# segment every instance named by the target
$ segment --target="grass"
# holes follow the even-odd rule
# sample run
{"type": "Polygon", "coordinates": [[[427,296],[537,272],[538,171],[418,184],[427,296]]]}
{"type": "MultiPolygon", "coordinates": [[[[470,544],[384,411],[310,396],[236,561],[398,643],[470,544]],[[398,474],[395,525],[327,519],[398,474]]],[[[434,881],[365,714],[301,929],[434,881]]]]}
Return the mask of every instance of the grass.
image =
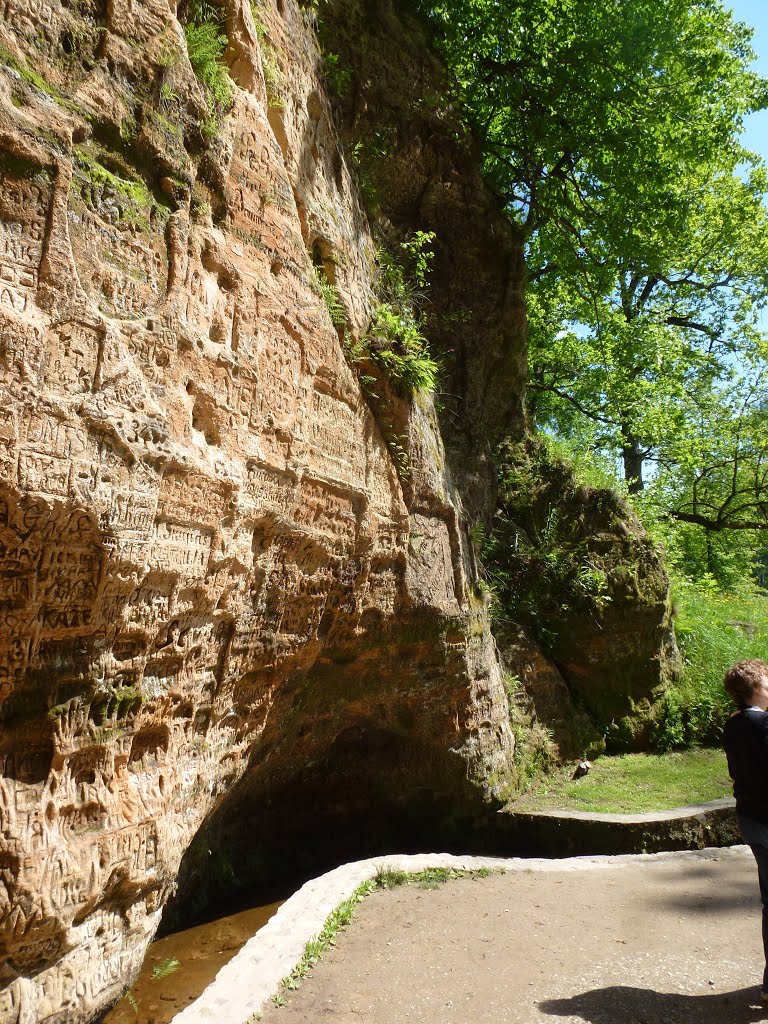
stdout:
{"type": "Polygon", "coordinates": [[[752,657],[765,659],[768,654],[768,595],[745,596],[703,593],[691,586],[677,584],[674,594],[677,613],[676,630],[685,665],[683,687],[699,692],[722,693],[721,681],[724,672],[733,662],[752,657]]]}
{"type": "Polygon", "coordinates": [[[669,749],[701,743],[718,743],[724,723],[734,709],[722,686],[723,673],[732,663],[751,657],[765,659],[768,651],[768,595],[728,595],[703,591],[690,584],[677,581],[673,590],[677,615],[675,627],[684,665],[683,679],[663,697],[652,742],[658,749],[669,749]]]}
{"type": "Polygon", "coordinates": [[[571,767],[549,777],[511,806],[514,811],[539,810],[566,810],[617,813],[634,813],[666,810],[681,806],[702,803],[731,794],[731,786],[724,753],[717,749],[694,749],[663,754],[633,754],[614,757],[603,757],[595,762],[589,774],[577,780],[570,780],[571,767]]]}

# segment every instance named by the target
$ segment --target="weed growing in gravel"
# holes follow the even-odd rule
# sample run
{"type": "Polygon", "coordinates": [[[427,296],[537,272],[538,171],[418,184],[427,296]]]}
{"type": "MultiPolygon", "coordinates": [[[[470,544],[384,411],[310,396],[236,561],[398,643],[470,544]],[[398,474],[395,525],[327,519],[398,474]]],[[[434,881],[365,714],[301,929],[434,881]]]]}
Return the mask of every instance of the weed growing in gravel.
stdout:
{"type": "Polygon", "coordinates": [[[375,878],[376,887],[385,890],[391,889],[406,883],[410,880],[411,876],[406,872],[385,866],[380,866],[377,870],[375,878]]]}
{"type": "Polygon", "coordinates": [[[446,868],[435,868],[433,869],[427,869],[414,877],[414,882],[424,889],[436,889],[450,880],[456,878],[460,877],[466,873],[446,868]]]}

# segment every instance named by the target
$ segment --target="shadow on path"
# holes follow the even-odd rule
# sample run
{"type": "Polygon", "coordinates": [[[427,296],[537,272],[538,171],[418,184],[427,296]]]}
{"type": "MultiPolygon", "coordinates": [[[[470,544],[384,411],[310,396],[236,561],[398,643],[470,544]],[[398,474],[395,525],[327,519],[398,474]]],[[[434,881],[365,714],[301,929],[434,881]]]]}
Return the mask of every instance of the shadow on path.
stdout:
{"type": "Polygon", "coordinates": [[[540,1001],[538,1009],[545,1014],[566,1017],[580,1017],[589,1024],[701,1024],[748,1024],[768,1018],[768,1007],[760,1007],[760,988],[747,988],[727,993],[693,996],[662,993],[651,990],[624,986],[612,986],[586,992],[575,997],[540,1001]]]}

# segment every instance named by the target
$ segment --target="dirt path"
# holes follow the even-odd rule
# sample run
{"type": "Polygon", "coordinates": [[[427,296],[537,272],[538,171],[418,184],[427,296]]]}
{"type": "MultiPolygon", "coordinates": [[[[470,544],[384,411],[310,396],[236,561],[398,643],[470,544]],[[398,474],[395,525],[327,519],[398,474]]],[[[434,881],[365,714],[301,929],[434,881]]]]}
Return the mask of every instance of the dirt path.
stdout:
{"type": "Polygon", "coordinates": [[[756,1003],[763,964],[756,873],[750,854],[719,859],[636,864],[590,871],[533,872],[458,879],[432,892],[411,885],[373,894],[362,904],[351,927],[341,934],[336,947],[282,1007],[269,1006],[263,1013],[262,1024],[521,1024],[587,1022],[591,1024],[729,1024],[768,1019],[756,1003]]]}

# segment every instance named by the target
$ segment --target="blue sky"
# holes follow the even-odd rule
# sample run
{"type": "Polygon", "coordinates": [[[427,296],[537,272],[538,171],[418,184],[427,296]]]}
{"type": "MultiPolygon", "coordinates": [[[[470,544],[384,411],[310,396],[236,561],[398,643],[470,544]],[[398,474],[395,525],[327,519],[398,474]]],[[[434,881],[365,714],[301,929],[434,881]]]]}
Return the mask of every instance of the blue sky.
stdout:
{"type": "MultiPolygon", "coordinates": [[[[754,68],[764,75],[768,77],[768,3],[764,0],[725,0],[724,6],[729,7],[733,10],[737,20],[749,23],[755,30],[752,45],[759,57],[754,68]]],[[[743,140],[747,147],[759,153],[768,161],[768,111],[763,111],[749,117],[746,122],[743,140]]]]}

